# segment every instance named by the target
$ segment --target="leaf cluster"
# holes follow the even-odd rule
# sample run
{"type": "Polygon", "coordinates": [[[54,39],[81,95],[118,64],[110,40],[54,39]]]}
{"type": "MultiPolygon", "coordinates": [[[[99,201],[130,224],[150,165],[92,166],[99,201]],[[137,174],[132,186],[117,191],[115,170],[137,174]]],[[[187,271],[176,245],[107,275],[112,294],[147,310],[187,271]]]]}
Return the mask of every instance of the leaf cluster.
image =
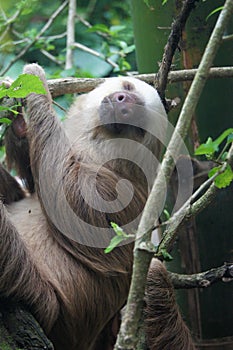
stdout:
{"type": "Polygon", "coordinates": [[[213,177],[213,176],[217,175],[214,180],[216,187],[220,188],[224,188],[230,185],[233,180],[233,172],[230,165],[226,164],[223,168],[224,163],[227,160],[228,152],[227,152],[231,145],[233,141],[233,128],[229,128],[222,133],[218,138],[214,140],[210,137],[208,138],[206,142],[200,145],[195,151],[195,155],[204,155],[208,160],[212,160],[218,164],[217,166],[210,170],[208,174],[209,178],[213,177]],[[221,149],[220,147],[223,143],[223,147],[221,149]]]}

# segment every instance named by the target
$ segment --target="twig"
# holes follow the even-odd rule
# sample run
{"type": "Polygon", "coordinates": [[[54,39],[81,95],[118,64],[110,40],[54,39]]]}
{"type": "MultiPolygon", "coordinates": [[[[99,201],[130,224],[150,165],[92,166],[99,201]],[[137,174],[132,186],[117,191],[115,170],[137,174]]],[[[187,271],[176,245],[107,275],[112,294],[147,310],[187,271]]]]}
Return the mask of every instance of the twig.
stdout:
{"type": "Polygon", "coordinates": [[[44,33],[52,24],[55,19],[63,10],[67,5],[68,4],[68,0],[65,0],[62,4],[52,15],[47,22],[36,36],[28,45],[24,47],[22,51],[10,61],[6,68],[4,69],[0,72],[0,76],[3,76],[16,61],[20,58],[32,47],[34,43],[38,41],[39,39],[44,33]]]}
{"type": "Polygon", "coordinates": [[[53,62],[57,64],[58,65],[63,65],[63,62],[59,60],[53,55],[47,51],[43,49],[41,49],[40,52],[49,59],[53,62]]]}
{"type": "MultiPolygon", "coordinates": [[[[48,83],[50,91],[54,97],[65,94],[81,93],[90,91],[97,87],[101,83],[105,81],[105,78],[65,78],[63,79],[59,79],[49,80],[48,83]]],[[[183,70],[170,72],[168,78],[168,82],[174,83],[193,80],[198,69],[191,69],[189,70],[183,70]]],[[[220,67],[218,68],[211,68],[208,78],[233,78],[233,67],[220,67]]],[[[152,85],[157,78],[156,74],[142,74],[133,76],[144,81],[152,85]]]]}
{"type": "Polygon", "coordinates": [[[223,263],[225,264],[221,266],[216,268],[213,268],[207,271],[195,274],[187,275],[183,274],[179,274],[171,272],[168,272],[170,278],[174,287],[174,288],[179,289],[183,288],[187,289],[194,288],[203,288],[208,287],[215,283],[220,281],[227,282],[232,282],[233,280],[233,263],[223,263]]]}
{"type": "Polygon", "coordinates": [[[69,69],[73,67],[73,46],[75,42],[75,28],[76,8],[76,0],[69,0],[69,6],[67,24],[67,32],[66,59],[65,69],[69,69]]]}
{"type": "Polygon", "coordinates": [[[233,34],[229,35],[223,36],[223,41],[229,41],[233,40],[233,34]]]}
{"type": "Polygon", "coordinates": [[[51,40],[56,40],[66,37],[67,33],[65,32],[63,32],[63,33],[55,35],[47,36],[44,37],[44,36],[39,37],[42,39],[49,40],[53,41],[51,40]]]}
{"type": "Polygon", "coordinates": [[[92,55],[101,59],[108,63],[114,68],[119,68],[119,66],[114,62],[110,59],[106,57],[102,54],[82,44],[78,43],[74,43],[73,46],[81,50],[91,54],[92,55]]]}
{"type": "Polygon", "coordinates": [[[165,91],[167,84],[168,74],[171,67],[173,57],[175,52],[177,48],[184,28],[191,11],[193,10],[196,0],[185,0],[182,7],[181,11],[172,24],[171,30],[164,52],[161,64],[159,70],[158,74],[158,78],[157,89],[162,100],[166,107],[165,96],[165,91]]]}
{"type": "Polygon", "coordinates": [[[4,31],[0,37],[0,43],[8,32],[10,27],[10,26],[16,19],[20,14],[21,12],[21,10],[17,10],[13,15],[12,17],[8,18],[7,17],[5,13],[2,8],[1,6],[0,8],[2,13],[3,19],[4,17],[5,23],[2,25],[6,27],[4,31]]]}
{"type": "Polygon", "coordinates": [[[168,181],[172,173],[174,165],[174,159],[177,159],[182,142],[181,138],[185,138],[194,111],[208,75],[208,73],[219,46],[226,26],[233,12],[233,4],[232,0],[226,0],[224,8],[220,14],[201,61],[197,73],[191,86],[184,104],[174,132],[170,141],[154,184],[144,209],[138,228],[136,238],[140,236],[142,232],[149,232],[144,236],[144,240],[135,240],[133,272],[129,295],[125,314],[123,318],[115,347],[115,350],[131,349],[135,349],[137,340],[135,336],[138,332],[138,325],[142,315],[144,290],[147,276],[147,272],[151,261],[152,255],[146,251],[140,249],[142,244],[149,244],[151,238],[151,234],[150,230],[158,218],[160,209],[159,206],[160,199],[163,198],[166,190],[164,183],[164,178],[168,181]]]}

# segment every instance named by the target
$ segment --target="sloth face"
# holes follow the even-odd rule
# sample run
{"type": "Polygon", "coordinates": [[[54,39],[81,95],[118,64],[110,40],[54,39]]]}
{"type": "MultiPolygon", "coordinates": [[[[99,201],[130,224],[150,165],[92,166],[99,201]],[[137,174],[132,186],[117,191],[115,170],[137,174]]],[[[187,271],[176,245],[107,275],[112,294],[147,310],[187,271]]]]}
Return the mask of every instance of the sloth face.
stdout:
{"type": "Polygon", "coordinates": [[[77,145],[79,149],[88,142],[93,145],[93,139],[99,145],[101,141],[118,138],[135,140],[152,148],[155,142],[155,138],[158,138],[161,133],[159,129],[163,130],[166,123],[166,113],[157,91],[151,86],[140,80],[129,77],[120,77],[118,78],[109,78],[95,89],[87,94],[78,97],[76,101],[71,108],[68,117],[65,127],[69,138],[73,144],[77,145]],[[155,134],[155,137],[150,136],[155,134]],[[165,121],[163,124],[161,120],[165,121]]]}

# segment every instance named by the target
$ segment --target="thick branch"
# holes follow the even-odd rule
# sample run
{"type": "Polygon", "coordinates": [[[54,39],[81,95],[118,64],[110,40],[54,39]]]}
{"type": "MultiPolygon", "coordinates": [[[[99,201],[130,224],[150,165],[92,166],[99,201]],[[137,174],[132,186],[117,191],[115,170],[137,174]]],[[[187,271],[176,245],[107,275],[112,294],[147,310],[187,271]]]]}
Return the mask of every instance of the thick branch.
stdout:
{"type": "Polygon", "coordinates": [[[183,289],[196,288],[201,288],[208,287],[215,283],[220,281],[224,282],[228,282],[233,281],[233,263],[224,263],[224,265],[220,267],[214,268],[210,270],[203,272],[195,274],[187,275],[168,272],[174,288],[178,289],[185,288],[183,289]]]}
{"type": "MultiPolygon", "coordinates": [[[[48,83],[50,91],[54,97],[59,96],[64,94],[81,93],[88,92],[92,90],[96,87],[101,83],[105,81],[105,78],[65,78],[61,79],[48,80],[48,83]]],[[[197,69],[189,69],[191,70],[170,71],[168,77],[168,83],[174,83],[186,81],[192,81],[197,73],[197,69]]],[[[218,78],[233,78],[233,67],[216,67],[211,69],[208,77],[209,79],[218,78]]],[[[157,74],[142,74],[133,76],[150,84],[158,81],[158,77],[157,74]]]]}

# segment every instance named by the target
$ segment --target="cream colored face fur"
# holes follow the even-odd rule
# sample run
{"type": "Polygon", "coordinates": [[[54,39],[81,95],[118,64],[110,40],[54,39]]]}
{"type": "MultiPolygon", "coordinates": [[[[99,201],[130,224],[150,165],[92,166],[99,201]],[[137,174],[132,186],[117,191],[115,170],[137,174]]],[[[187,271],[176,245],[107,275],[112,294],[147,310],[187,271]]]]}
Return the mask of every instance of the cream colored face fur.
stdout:
{"type": "MultiPolygon", "coordinates": [[[[148,131],[157,137],[159,137],[161,142],[165,134],[167,116],[163,105],[157,92],[153,87],[142,81],[135,78],[121,77],[123,78],[110,78],[108,79],[98,87],[89,93],[78,97],[70,109],[68,113],[67,119],[64,124],[69,139],[74,147],[77,147],[79,151],[84,152],[88,143],[93,149],[93,154],[100,144],[102,139],[105,140],[104,127],[101,134],[98,131],[97,143],[93,142],[93,131],[97,126],[101,125],[99,115],[99,108],[104,98],[116,92],[121,92],[128,91],[134,93],[144,103],[138,107],[145,119],[145,137],[139,141],[154,152],[154,146],[148,131]]],[[[103,147],[100,153],[104,152],[103,147]]]]}

